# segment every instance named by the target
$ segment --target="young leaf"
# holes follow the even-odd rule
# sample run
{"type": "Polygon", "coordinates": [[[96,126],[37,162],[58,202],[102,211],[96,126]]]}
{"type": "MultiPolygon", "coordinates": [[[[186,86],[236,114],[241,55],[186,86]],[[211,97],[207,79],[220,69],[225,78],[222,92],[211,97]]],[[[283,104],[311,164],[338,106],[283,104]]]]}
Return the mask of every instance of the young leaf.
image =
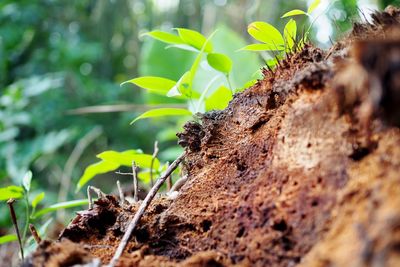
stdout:
{"type": "Polygon", "coordinates": [[[320,0],[314,0],[309,7],[307,13],[310,14],[319,6],[320,2],[320,0]]]}
{"type": "Polygon", "coordinates": [[[139,120],[147,118],[161,117],[168,116],[181,116],[192,115],[192,114],[189,110],[185,109],[175,108],[159,108],[161,109],[156,109],[150,110],[142,114],[133,120],[130,124],[132,124],[139,120]]]}
{"type": "Polygon", "coordinates": [[[36,208],[38,204],[42,201],[45,196],[45,192],[43,192],[39,194],[33,199],[31,204],[34,209],[36,208]]]}
{"type": "Polygon", "coordinates": [[[143,76],[145,77],[140,77],[132,79],[122,83],[121,86],[127,83],[132,83],[144,89],[148,90],[153,93],[156,93],[164,95],[174,86],[175,86],[176,82],[172,80],[160,77],[148,76],[143,76]]]}
{"type": "Polygon", "coordinates": [[[282,51],[283,49],[283,47],[277,47],[276,45],[266,44],[251,44],[239,49],[242,51],[282,51]]]}
{"type": "Polygon", "coordinates": [[[292,51],[296,40],[297,26],[296,21],[292,19],[290,19],[288,23],[286,25],[284,29],[284,36],[286,43],[286,51],[290,52],[291,51],[292,51]]]}
{"type": "MultiPolygon", "coordinates": [[[[116,163],[123,166],[131,167],[133,161],[141,168],[150,168],[151,166],[152,155],[146,154],[130,153],[132,152],[126,151],[122,152],[112,151],[104,151],[96,156],[104,161],[116,163]]],[[[154,161],[153,165],[155,169],[159,169],[160,163],[158,159],[154,159],[154,161]]]]}
{"type": "Polygon", "coordinates": [[[227,74],[231,71],[232,67],[232,60],[227,56],[223,54],[217,53],[209,53],[207,56],[207,61],[210,66],[216,70],[221,72],[227,74]]]}
{"type": "Polygon", "coordinates": [[[249,25],[248,28],[248,33],[255,39],[261,42],[269,44],[274,45],[278,48],[275,49],[277,50],[282,46],[284,46],[284,40],[281,34],[275,27],[268,23],[257,21],[259,22],[254,22],[249,25]]]}
{"type": "Polygon", "coordinates": [[[13,234],[8,235],[0,236],[0,245],[3,244],[15,241],[17,240],[17,236],[13,234]]]}
{"type": "MultiPolygon", "coordinates": [[[[194,47],[199,50],[201,50],[207,39],[205,36],[200,33],[196,31],[183,28],[177,28],[178,33],[180,37],[185,43],[194,47]]],[[[203,50],[208,53],[212,52],[212,45],[209,41],[203,50]]]]}
{"type": "Polygon", "coordinates": [[[184,43],[180,37],[176,35],[170,33],[157,30],[153,30],[155,31],[148,32],[143,35],[147,35],[150,36],[155,39],[156,39],[165,43],[172,44],[184,44],[184,43]]]}
{"type": "Polygon", "coordinates": [[[22,182],[23,186],[28,193],[30,190],[31,183],[32,177],[32,173],[33,172],[29,171],[24,175],[22,182]]]}
{"type": "Polygon", "coordinates": [[[294,10],[292,10],[284,14],[281,18],[291,17],[292,16],[303,15],[307,15],[307,13],[302,10],[296,9],[294,10]]]}
{"type": "Polygon", "coordinates": [[[174,86],[167,92],[167,96],[169,97],[173,97],[182,96],[182,94],[189,97],[192,90],[191,80],[192,82],[192,80],[190,71],[186,71],[178,81],[175,86],[174,86]]]}
{"type": "Polygon", "coordinates": [[[24,190],[23,187],[15,186],[7,186],[9,187],[0,188],[0,201],[1,201],[7,200],[11,198],[17,199],[22,198],[24,194],[24,190]]]}
{"type": "Polygon", "coordinates": [[[80,200],[76,200],[64,202],[57,203],[50,206],[46,208],[40,210],[33,214],[32,218],[36,219],[50,212],[56,211],[62,209],[72,208],[75,207],[83,206],[88,204],[88,200],[86,199],[82,199],[80,200]]]}
{"type": "Polygon", "coordinates": [[[108,172],[117,169],[120,165],[114,162],[111,162],[101,161],[90,165],[85,169],[84,173],[79,180],[77,184],[77,188],[76,191],[78,191],[97,174],[107,173],[108,172]]]}
{"type": "Polygon", "coordinates": [[[232,95],[231,90],[224,86],[221,86],[208,98],[205,100],[206,111],[215,110],[221,110],[227,107],[229,102],[232,98],[232,95]]]}

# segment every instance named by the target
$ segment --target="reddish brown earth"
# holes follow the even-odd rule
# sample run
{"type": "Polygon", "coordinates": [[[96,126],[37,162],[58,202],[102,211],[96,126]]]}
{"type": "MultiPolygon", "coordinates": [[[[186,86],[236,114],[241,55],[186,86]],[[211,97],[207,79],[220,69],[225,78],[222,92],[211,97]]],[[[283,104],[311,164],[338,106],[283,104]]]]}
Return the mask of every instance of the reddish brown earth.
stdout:
{"type": "MultiPolygon", "coordinates": [[[[155,199],[135,231],[117,266],[336,266],[400,266],[400,14],[399,10],[389,8],[385,12],[375,15],[373,24],[356,24],[352,34],[326,52],[308,45],[282,62],[275,71],[264,71],[265,78],[233,99],[226,110],[202,115],[201,123],[189,122],[178,138],[188,153],[183,166],[189,178],[176,199],[161,197],[155,199]]],[[[88,263],[98,257],[104,265],[109,262],[138,205],[120,205],[116,197],[108,196],[97,201],[93,209],[81,212],[69,225],[55,242],[44,241],[24,266],[68,266],[88,263]]]]}

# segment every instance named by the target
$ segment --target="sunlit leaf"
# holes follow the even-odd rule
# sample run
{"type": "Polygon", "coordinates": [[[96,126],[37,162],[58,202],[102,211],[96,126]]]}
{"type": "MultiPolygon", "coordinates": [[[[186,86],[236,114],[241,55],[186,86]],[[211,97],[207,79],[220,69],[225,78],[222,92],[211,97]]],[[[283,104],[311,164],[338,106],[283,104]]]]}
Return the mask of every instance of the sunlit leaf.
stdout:
{"type": "Polygon", "coordinates": [[[139,120],[147,118],[161,117],[170,116],[181,116],[192,115],[192,114],[189,110],[185,109],[175,108],[159,108],[161,109],[156,109],[150,110],[142,114],[133,120],[130,124],[132,124],[139,120]]]}
{"type": "Polygon", "coordinates": [[[166,43],[171,44],[184,44],[184,41],[178,36],[167,32],[156,30],[143,34],[146,35],[150,36],[153,38],[166,43]]]}
{"type": "MultiPolygon", "coordinates": [[[[150,168],[151,166],[152,155],[146,154],[130,153],[132,152],[126,151],[122,152],[112,151],[104,151],[96,156],[104,161],[111,162],[124,166],[131,167],[133,161],[141,168],[150,168]]],[[[154,160],[153,167],[154,169],[158,169],[160,165],[160,164],[159,160],[155,158],[154,160]]]]}
{"type": "Polygon", "coordinates": [[[32,173],[31,171],[27,171],[22,180],[23,187],[24,187],[27,192],[31,191],[30,190],[31,183],[32,177],[32,173]]]}
{"type": "Polygon", "coordinates": [[[3,244],[15,241],[17,240],[17,236],[13,234],[8,235],[0,236],[0,244],[3,244]]]}
{"type": "Polygon", "coordinates": [[[45,192],[43,192],[39,194],[33,199],[31,204],[34,209],[36,208],[38,204],[42,201],[45,196],[45,192]]]}
{"type": "Polygon", "coordinates": [[[307,15],[307,13],[305,11],[297,9],[293,10],[292,10],[284,14],[281,18],[289,17],[293,16],[302,15],[307,15]]]}
{"type": "Polygon", "coordinates": [[[172,80],[166,78],[150,76],[143,76],[145,77],[140,77],[129,80],[121,84],[121,86],[127,83],[131,83],[137,85],[137,86],[150,91],[150,92],[164,95],[174,86],[175,86],[176,82],[172,80]]]}
{"type": "Polygon", "coordinates": [[[0,188],[0,201],[8,200],[8,199],[12,198],[17,199],[22,198],[24,194],[24,190],[23,187],[17,186],[7,186],[9,187],[0,188]]]}
{"type": "Polygon", "coordinates": [[[259,21],[258,22],[254,22],[249,25],[248,28],[248,33],[255,39],[261,42],[273,45],[276,45],[279,49],[279,46],[284,46],[284,40],[281,34],[275,27],[268,23],[259,21]]]}
{"type": "Polygon", "coordinates": [[[280,51],[284,50],[282,46],[278,46],[270,44],[250,44],[240,49],[240,50],[247,51],[280,51]]]}
{"type": "Polygon", "coordinates": [[[95,176],[99,174],[106,173],[113,170],[117,169],[120,165],[120,164],[113,162],[100,161],[100,162],[95,163],[90,165],[85,169],[84,173],[79,180],[77,184],[77,188],[76,191],[78,191],[88,182],[95,176]]]}
{"type": "MultiPolygon", "coordinates": [[[[180,37],[185,43],[194,47],[199,50],[201,50],[207,39],[205,36],[200,33],[196,31],[183,28],[177,28],[178,33],[180,37]]],[[[212,46],[211,42],[208,42],[203,50],[208,53],[212,52],[212,46]]]]}
{"type": "Polygon", "coordinates": [[[292,51],[296,40],[297,26],[296,21],[292,19],[290,19],[288,23],[286,25],[284,29],[284,37],[286,41],[286,50],[288,51],[292,51]]]}
{"type": "Polygon", "coordinates": [[[192,87],[191,82],[192,80],[190,71],[186,71],[178,81],[175,86],[174,86],[167,92],[167,96],[170,97],[174,97],[183,95],[188,96],[190,96],[190,94],[192,91],[192,87]]]}
{"type": "Polygon", "coordinates": [[[168,46],[164,48],[166,49],[173,48],[177,48],[183,50],[189,51],[192,52],[196,52],[196,53],[200,51],[192,46],[185,44],[175,44],[171,45],[168,45],[168,46]]]}
{"type": "Polygon", "coordinates": [[[88,200],[86,199],[82,199],[80,200],[76,200],[64,202],[57,203],[45,208],[38,211],[32,216],[35,219],[44,215],[48,213],[62,209],[72,208],[81,206],[88,205],[88,200]]]}
{"type": "Polygon", "coordinates": [[[216,70],[227,74],[228,73],[231,71],[232,67],[232,60],[227,56],[223,54],[217,53],[209,53],[207,56],[207,61],[210,66],[216,70]]]}
{"type": "Polygon", "coordinates": [[[232,94],[230,90],[226,87],[225,86],[221,86],[209,97],[205,100],[206,111],[215,110],[221,110],[227,107],[229,102],[232,98],[232,94]]]}
{"type": "MultiPolygon", "coordinates": [[[[140,179],[143,183],[147,184],[149,183],[151,179],[150,178],[150,171],[142,171],[144,172],[139,172],[138,175],[139,181],[140,179]]],[[[154,171],[153,173],[153,179],[155,178],[154,171]]]]}
{"type": "Polygon", "coordinates": [[[310,14],[318,7],[321,1],[319,0],[314,0],[309,7],[307,13],[310,14]]]}

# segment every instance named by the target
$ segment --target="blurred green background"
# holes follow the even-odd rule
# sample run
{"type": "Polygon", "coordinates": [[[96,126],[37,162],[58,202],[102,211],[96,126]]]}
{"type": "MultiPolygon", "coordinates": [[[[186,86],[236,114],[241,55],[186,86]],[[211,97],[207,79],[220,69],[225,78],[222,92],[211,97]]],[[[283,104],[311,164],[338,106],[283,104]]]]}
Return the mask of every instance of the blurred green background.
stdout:
{"type": "MultiPolygon", "coordinates": [[[[252,41],[246,31],[247,25],[253,21],[267,21],[282,30],[285,21],[279,17],[288,10],[299,8],[305,10],[311,1],[215,0],[73,0],[67,1],[45,0],[1,0],[0,8],[0,187],[12,184],[20,185],[22,177],[29,168],[33,171],[32,193],[46,191],[43,205],[84,197],[83,193],[74,194],[74,185],[86,166],[96,161],[95,155],[105,150],[123,150],[140,148],[147,153],[152,153],[154,140],[159,140],[162,161],[173,160],[179,151],[176,145],[175,133],[184,122],[176,123],[175,119],[144,120],[130,127],[129,122],[150,104],[177,103],[164,97],[151,95],[131,85],[120,87],[120,83],[134,77],[146,75],[156,75],[176,80],[191,66],[194,54],[176,49],[165,49],[165,44],[140,35],[150,30],[157,29],[170,31],[174,27],[183,27],[199,31],[206,35],[219,28],[213,40],[216,50],[228,54],[234,61],[233,79],[236,87],[243,86],[263,64],[262,54],[236,51],[252,41]],[[70,184],[63,183],[63,179],[72,180],[70,184]]],[[[312,40],[321,47],[328,48],[332,42],[350,29],[352,21],[369,14],[372,10],[398,1],[338,1],[322,1],[312,31],[312,40]]],[[[94,183],[101,187],[107,185],[106,193],[110,192],[117,178],[114,173],[96,178],[94,183]]],[[[11,222],[3,202],[0,207],[0,235],[8,231],[11,222]]],[[[306,20],[298,18],[300,33],[306,20]]],[[[63,223],[74,214],[61,218],[63,223]]]]}

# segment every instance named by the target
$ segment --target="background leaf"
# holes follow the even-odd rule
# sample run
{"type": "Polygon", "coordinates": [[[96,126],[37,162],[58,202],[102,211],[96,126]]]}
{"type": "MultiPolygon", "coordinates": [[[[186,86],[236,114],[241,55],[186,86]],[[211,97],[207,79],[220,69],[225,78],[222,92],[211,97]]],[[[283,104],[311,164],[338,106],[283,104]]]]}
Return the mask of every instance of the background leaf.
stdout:
{"type": "Polygon", "coordinates": [[[295,9],[285,13],[281,18],[289,17],[293,16],[302,15],[306,15],[308,14],[304,11],[299,9],[295,9]]]}
{"type": "Polygon", "coordinates": [[[284,29],[284,36],[286,43],[286,51],[290,52],[291,51],[292,51],[296,40],[297,26],[296,21],[292,19],[290,19],[288,23],[286,25],[284,29]]]}
{"type": "Polygon", "coordinates": [[[38,204],[42,201],[45,196],[45,192],[43,192],[39,194],[33,199],[31,204],[34,209],[36,208],[38,204]]]}
{"type": "Polygon", "coordinates": [[[220,86],[209,98],[206,99],[205,103],[206,107],[206,111],[215,110],[221,110],[227,107],[229,102],[232,98],[232,95],[231,90],[224,86],[220,86]]]}
{"type": "Polygon", "coordinates": [[[85,169],[84,173],[79,180],[77,184],[77,188],[76,191],[78,191],[88,182],[95,176],[99,174],[106,173],[113,170],[117,169],[120,165],[114,162],[111,162],[101,161],[90,165],[85,169]]]}
{"type": "Polygon", "coordinates": [[[227,56],[223,54],[217,53],[209,53],[207,56],[207,60],[208,64],[216,70],[224,73],[227,74],[232,70],[232,60],[227,56]]]}
{"type": "Polygon", "coordinates": [[[23,186],[28,193],[30,190],[31,183],[32,177],[32,173],[33,172],[29,171],[24,175],[22,182],[23,186]]]}
{"type": "MultiPolygon", "coordinates": [[[[207,39],[205,36],[200,33],[196,31],[183,28],[177,28],[178,33],[180,37],[185,43],[194,47],[199,50],[201,50],[207,39]]],[[[209,53],[213,50],[211,42],[208,42],[204,49],[205,52],[209,53]]]]}
{"type": "Polygon", "coordinates": [[[177,83],[174,81],[166,78],[151,76],[143,76],[145,77],[140,77],[129,80],[121,84],[122,85],[126,84],[127,83],[132,83],[142,88],[150,91],[151,92],[160,94],[164,95],[177,83]]]}
{"type": "MultiPolygon", "coordinates": [[[[125,152],[109,151],[104,151],[96,156],[104,161],[115,163],[124,166],[131,167],[133,161],[141,168],[150,168],[151,166],[152,155],[147,154],[129,153],[125,152]]],[[[160,163],[158,159],[156,157],[154,160],[153,167],[154,169],[158,169],[160,167],[160,163]]]]}
{"type": "Polygon", "coordinates": [[[35,219],[36,219],[50,212],[56,211],[62,209],[72,208],[81,206],[88,205],[88,200],[86,199],[82,199],[80,200],[76,200],[64,202],[57,203],[50,206],[46,208],[40,210],[35,213],[32,217],[35,219]]]}
{"type": "Polygon", "coordinates": [[[15,241],[17,240],[17,236],[15,234],[12,234],[8,235],[0,236],[0,244],[3,244],[15,241]]]}
{"type": "Polygon", "coordinates": [[[155,39],[161,41],[165,43],[172,44],[184,44],[184,41],[178,36],[167,32],[156,30],[143,34],[150,36],[155,39]]]}
{"type": "Polygon", "coordinates": [[[173,108],[159,108],[161,109],[156,109],[150,110],[142,114],[133,120],[130,124],[132,124],[139,120],[147,118],[161,117],[170,116],[181,116],[192,115],[192,114],[189,110],[185,109],[173,108]]]}
{"type": "Polygon", "coordinates": [[[284,42],[283,38],[281,34],[275,27],[270,24],[265,22],[264,22],[259,21],[251,23],[248,27],[248,32],[252,37],[258,41],[269,44],[277,46],[277,50],[280,46],[284,46],[284,42]]]}
{"type": "Polygon", "coordinates": [[[307,13],[310,14],[319,6],[320,2],[320,0],[314,0],[309,7],[307,13]]]}
{"type": "Polygon", "coordinates": [[[17,199],[22,198],[24,194],[24,190],[22,187],[16,186],[7,186],[9,187],[0,188],[0,201],[1,201],[7,200],[11,198],[17,199]]]}

